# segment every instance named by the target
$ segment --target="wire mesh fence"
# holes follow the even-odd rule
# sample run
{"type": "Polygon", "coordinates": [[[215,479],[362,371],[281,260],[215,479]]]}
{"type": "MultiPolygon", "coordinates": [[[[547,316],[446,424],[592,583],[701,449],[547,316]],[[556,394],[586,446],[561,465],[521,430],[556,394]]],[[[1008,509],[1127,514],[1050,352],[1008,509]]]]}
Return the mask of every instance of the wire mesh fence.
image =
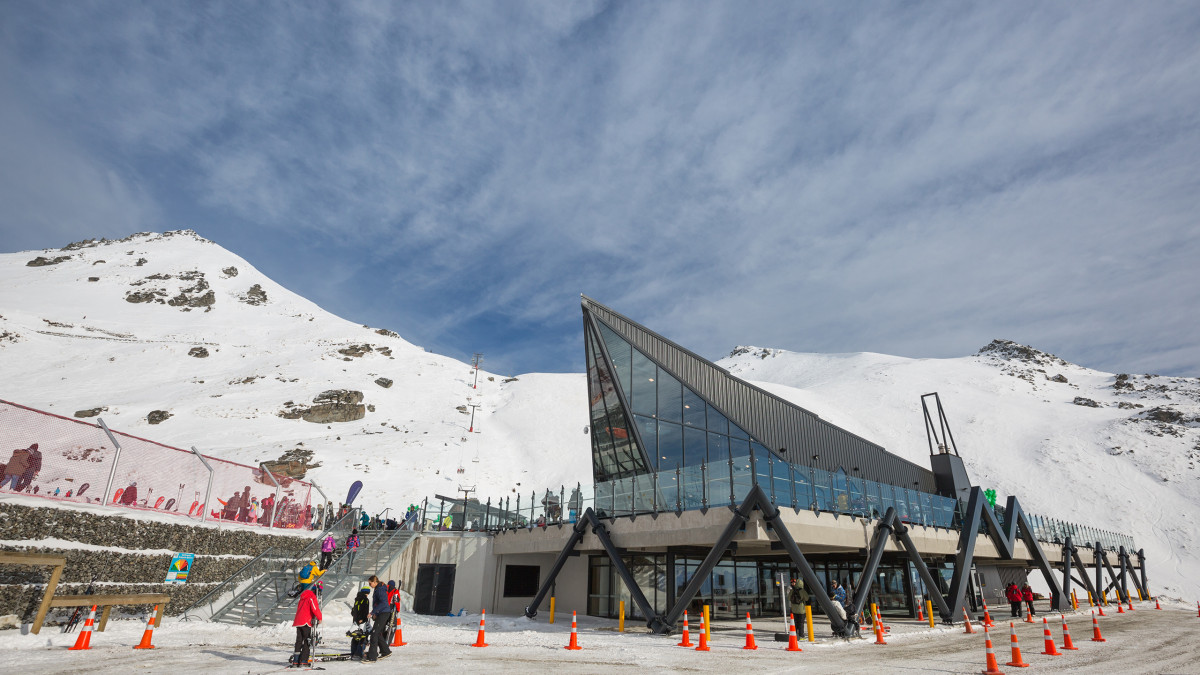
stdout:
{"type": "Polygon", "coordinates": [[[311,503],[311,484],[283,474],[204,455],[109,429],[103,424],[68,418],[0,399],[0,493],[14,493],[78,503],[101,504],[158,512],[199,520],[220,520],[275,528],[309,528],[315,523],[311,503]]]}

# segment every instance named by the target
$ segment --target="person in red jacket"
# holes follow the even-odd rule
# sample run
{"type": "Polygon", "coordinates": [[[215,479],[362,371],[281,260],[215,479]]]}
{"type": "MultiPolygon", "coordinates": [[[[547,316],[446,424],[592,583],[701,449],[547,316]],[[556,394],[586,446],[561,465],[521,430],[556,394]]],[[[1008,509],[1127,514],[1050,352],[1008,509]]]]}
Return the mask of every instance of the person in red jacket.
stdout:
{"type": "Polygon", "coordinates": [[[1022,597],[1026,604],[1031,618],[1036,615],[1034,608],[1034,593],[1027,581],[1022,588],[1022,597]]]}
{"type": "Polygon", "coordinates": [[[311,665],[310,645],[312,633],[312,626],[323,618],[320,607],[315,594],[312,589],[312,584],[306,584],[299,598],[293,626],[296,628],[297,634],[294,653],[289,662],[295,666],[304,666],[311,665]]]}
{"type": "Polygon", "coordinates": [[[1016,618],[1022,616],[1022,594],[1020,590],[1014,582],[1009,584],[1006,588],[1005,594],[1007,599],[1010,603],[1011,609],[1011,617],[1016,618]]]}

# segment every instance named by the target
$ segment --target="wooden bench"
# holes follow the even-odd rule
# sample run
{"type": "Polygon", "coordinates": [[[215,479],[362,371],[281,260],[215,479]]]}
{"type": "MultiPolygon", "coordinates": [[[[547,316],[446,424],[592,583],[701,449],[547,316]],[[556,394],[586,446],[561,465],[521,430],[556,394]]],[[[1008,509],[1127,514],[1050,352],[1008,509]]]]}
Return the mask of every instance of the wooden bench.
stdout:
{"type": "Polygon", "coordinates": [[[89,607],[94,605],[103,608],[101,618],[95,629],[99,632],[104,630],[112,607],[126,605],[159,605],[155,620],[155,626],[160,628],[163,611],[170,598],[168,594],[120,594],[66,595],[54,596],[66,563],[66,558],[33,553],[6,551],[0,551],[0,564],[12,564],[38,566],[48,566],[54,568],[45,587],[42,600],[31,628],[33,634],[39,633],[49,609],[56,607],[89,607]]]}

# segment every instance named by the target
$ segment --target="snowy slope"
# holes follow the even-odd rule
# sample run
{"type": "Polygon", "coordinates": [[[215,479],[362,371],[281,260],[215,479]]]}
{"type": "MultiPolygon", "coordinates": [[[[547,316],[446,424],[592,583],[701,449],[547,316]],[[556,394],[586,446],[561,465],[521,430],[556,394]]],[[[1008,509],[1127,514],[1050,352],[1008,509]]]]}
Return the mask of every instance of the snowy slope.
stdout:
{"type": "Polygon", "coordinates": [[[1187,597],[1200,596],[1200,527],[1196,522],[1200,499],[1200,379],[1138,375],[1123,378],[1081,367],[1026,347],[998,340],[975,356],[949,359],[911,359],[868,353],[826,355],[743,347],[718,363],[731,372],[923,466],[930,466],[920,395],[936,391],[942,399],[957,446],[974,484],[997,489],[1000,502],[1014,494],[1029,512],[1129,534],[1146,550],[1152,588],[1187,597]],[[1076,398],[1091,400],[1096,406],[1075,404],[1076,398]],[[1061,374],[1067,382],[1050,380],[1061,374]]]}
{"type": "MultiPolygon", "coordinates": [[[[295,448],[311,450],[320,466],[309,472],[335,499],[355,478],[365,480],[362,502],[371,510],[403,506],[436,493],[451,495],[461,485],[474,485],[483,499],[590,481],[586,386],[583,374],[528,374],[513,379],[483,371],[474,390],[470,366],[412,345],[388,330],[360,326],[336,317],[266,278],[246,261],[186,230],[0,257],[0,398],[70,416],[77,410],[107,406],[101,417],[114,429],[248,463],[274,459],[295,448]],[[328,388],[361,391],[371,410],[359,421],[318,425],[277,415],[290,402],[306,404],[328,388]],[[153,426],[145,418],[153,410],[169,410],[173,417],[153,426]],[[470,404],[479,404],[474,433],[468,433],[470,404]],[[61,262],[32,268],[26,264],[38,257],[61,262]],[[188,356],[195,347],[205,347],[208,358],[188,356]],[[150,302],[128,302],[129,293],[139,293],[150,302]],[[374,383],[380,377],[395,382],[389,389],[374,383]]],[[[1087,369],[1018,345],[998,343],[984,354],[954,359],[910,359],[874,354],[804,354],[740,347],[721,366],[921,465],[929,466],[919,395],[940,391],[961,453],[975,482],[1018,497],[1028,511],[1131,534],[1148,553],[1153,587],[1185,598],[1200,595],[1200,529],[1193,522],[1200,503],[1196,466],[1200,453],[1200,381],[1188,378],[1116,376],[1087,369]],[[1074,404],[1077,397],[1093,400],[1098,408],[1074,404]]]]}
{"type": "Polygon", "coordinates": [[[364,479],[363,503],[371,510],[404,506],[436,493],[452,495],[461,484],[477,485],[480,497],[510,495],[519,482],[524,493],[590,477],[585,384],[582,374],[542,374],[511,380],[482,371],[473,390],[471,366],[424,350],[383,329],[369,328],[340,319],[268,279],[244,260],[187,230],[159,235],[150,233],[74,249],[0,254],[0,398],[69,416],[81,409],[108,407],[101,415],[110,428],[248,463],[276,459],[289,449],[309,449],[320,466],[309,473],[335,499],[354,479],[364,479]],[[310,405],[313,397],[330,388],[362,391],[369,411],[362,420],[325,425],[279,417],[287,402],[310,405]],[[213,294],[212,305],[169,304],[188,288],[187,299],[213,294]],[[478,403],[474,434],[467,434],[471,418],[458,408],[478,403]],[[128,302],[128,294],[161,291],[151,302],[128,302]],[[255,284],[265,293],[265,304],[244,302],[255,284]],[[146,414],[161,408],[173,416],[152,426],[146,414]],[[360,356],[344,355],[337,350],[368,344],[373,348],[360,356]],[[30,259],[71,257],[52,265],[28,267],[30,259]],[[207,349],[207,358],[188,356],[196,346],[207,349]],[[380,377],[394,381],[387,389],[374,382],[380,377]],[[526,471],[538,466],[536,481],[526,471]]]}

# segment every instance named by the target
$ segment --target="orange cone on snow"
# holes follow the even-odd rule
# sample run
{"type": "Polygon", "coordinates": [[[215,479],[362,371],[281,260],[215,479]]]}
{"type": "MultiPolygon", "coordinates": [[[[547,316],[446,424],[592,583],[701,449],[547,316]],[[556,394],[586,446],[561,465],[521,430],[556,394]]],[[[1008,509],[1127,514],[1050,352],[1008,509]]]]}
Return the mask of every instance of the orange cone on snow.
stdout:
{"type": "Polygon", "coordinates": [[[1103,607],[1104,606],[1099,603],[1097,603],[1097,608],[1099,612],[1099,616],[1104,617],[1107,615],[1103,612],[1103,607]]]}
{"type": "Polygon", "coordinates": [[[706,625],[703,612],[701,615],[701,627],[699,633],[699,638],[698,645],[696,648],[697,651],[711,651],[708,643],[706,625]]]}
{"type": "Polygon", "coordinates": [[[746,642],[743,648],[745,650],[755,650],[758,648],[755,641],[752,625],[749,612],[746,612],[746,619],[747,623],[746,628],[746,642]]]}
{"type": "Polygon", "coordinates": [[[93,604],[89,615],[85,622],[84,626],[74,646],[68,650],[86,650],[90,649],[90,640],[93,629],[96,608],[93,604]]]}
{"type": "Polygon", "coordinates": [[[1135,607],[1132,604],[1130,596],[1126,595],[1126,600],[1129,611],[1135,611],[1135,607]]]}
{"type": "Polygon", "coordinates": [[[1093,629],[1093,637],[1090,641],[1099,642],[1104,642],[1106,641],[1102,636],[1096,615],[1093,611],[1092,615],[1093,629]]]}
{"type": "Polygon", "coordinates": [[[688,618],[687,610],[685,610],[683,621],[682,641],[675,646],[690,647],[694,646],[690,640],[688,618]]]}
{"type": "Polygon", "coordinates": [[[1161,610],[1161,607],[1158,600],[1157,595],[1155,598],[1156,605],[1155,609],[1157,610],[1161,610]]]}
{"type": "Polygon", "coordinates": [[[983,624],[985,628],[995,627],[990,615],[988,606],[985,601],[984,606],[984,615],[983,624]]]}
{"type": "Polygon", "coordinates": [[[571,650],[578,650],[583,649],[578,645],[577,638],[577,623],[576,612],[572,611],[572,618],[571,631],[569,643],[564,649],[571,650]]]}
{"type": "Polygon", "coordinates": [[[489,645],[485,643],[485,628],[486,610],[481,610],[481,616],[476,643],[469,645],[475,647],[486,647],[489,645]]]}
{"type": "Polygon", "coordinates": [[[399,611],[400,607],[399,602],[397,602],[395,607],[396,629],[390,646],[393,647],[405,646],[407,643],[403,641],[402,632],[402,618],[399,611]]]}
{"type": "Polygon", "coordinates": [[[1034,623],[1033,618],[1032,620],[1032,615],[1030,612],[1026,611],[1023,620],[1023,622],[1030,623],[1034,623]]]}
{"type": "Polygon", "coordinates": [[[875,614],[874,629],[876,640],[874,644],[879,645],[885,645],[889,644],[884,639],[882,625],[882,621],[878,613],[875,614]]]}
{"type": "Polygon", "coordinates": [[[1011,661],[1006,663],[1006,665],[1016,667],[1029,667],[1030,664],[1023,661],[1020,650],[1019,643],[1015,630],[1015,623],[1010,622],[1010,633],[1011,661]]]}
{"type": "Polygon", "coordinates": [[[1004,675],[1003,671],[999,670],[989,632],[987,626],[984,626],[986,642],[986,671],[981,671],[982,675],[1004,675]]]}
{"type": "Polygon", "coordinates": [[[919,621],[924,622],[925,618],[923,614],[923,608],[921,603],[918,603],[918,617],[917,617],[919,621]]]}
{"type": "Polygon", "coordinates": [[[797,652],[802,652],[798,642],[795,624],[795,619],[794,614],[789,614],[789,642],[786,651],[797,652]]]}
{"type": "Polygon", "coordinates": [[[1117,602],[1118,612],[1120,614],[1126,613],[1123,607],[1119,601],[1117,602]]]}
{"type": "Polygon", "coordinates": [[[1060,651],[1058,653],[1049,628],[1047,619],[1044,616],[1043,620],[1044,628],[1044,636],[1045,646],[1044,651],[1040,654],[1047,655],[1062,655],[1060,651]]]}
{"type": "Polygon", "coordinates": [[[972,627],[970,619],[965,608],[963,608],[964,619],[965,623],[965,627],[964,634],[972,634],[975,632],[972,627]]]}
{"type": "Polygon", "coordinates": [[[1068,650],[1077,650],[1078,648],[1074,646],[1070,635],[1068,626],[1064,615],[1060,615],[1062,618],[1062,624],[1064,643],[1063,649],[1068,650]]]}
{"type": "Polygon", "coordinates": [[[139,644],[134,647],[134,649],[155,649],[154,645],[151,643],[152,635],[155,624],[155,616],[158,610],[158,606],[155,605],[154,610],[151,614],[147,627],[139,644]]]}

